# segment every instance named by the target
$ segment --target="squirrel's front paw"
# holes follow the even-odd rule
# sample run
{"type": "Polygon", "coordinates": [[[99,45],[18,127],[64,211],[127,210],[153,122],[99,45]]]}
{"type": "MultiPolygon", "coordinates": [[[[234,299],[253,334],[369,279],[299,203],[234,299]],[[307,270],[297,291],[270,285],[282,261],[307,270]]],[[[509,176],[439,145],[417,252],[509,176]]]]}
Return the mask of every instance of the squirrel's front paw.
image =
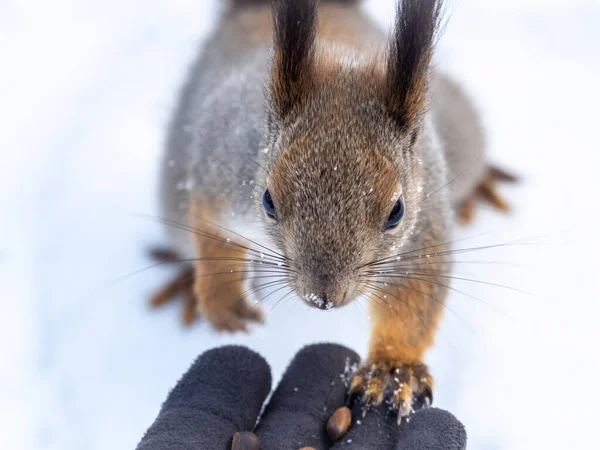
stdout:
{"type": "Polygon", "coordinates": [[[429,373],[428,369],[423,363],[409,364],[386,362],[375,362],[361,367],[353,376],[350,383],[350,397],[359,396],[364,406],[363,415],[367,412],[370,407],[378,406],[384,401],[388,402],[391,409],[398,412],[398,423],[417,409],[430,406],[432,398],[433,379],[429,373]]]}
{"type": "MultiPolygon", "coordinates": [[[[248,332],[248,322],[259,323],[263,322],[262,313],[260,309],[251,307],[245,299],[239,298],[237,301],[226,306],[219,305],[217,301],[210,302],[208,308],[206,305],[199,307],[202,314],[213,327],[216,331],[225,331],[234,332],[241,331],[248,332]]],[[[226,300],[224,303],[228,303],[226,300]]]]}
{"type": "MultiPolygon", "coordinates": [[[[150,306],[157,307],[175,299],[179,296],[183,296],[182,323],[187,326],[191,325],[197,318],[199,312],[218,331],[247,331],[248,322],[262,323],[263,319],[261,310],[256,307],[251,307],[245,299],[242,291],[243,281],[234,275],[220,274],[198,275],[198,270],[185,264],[173,279],[154,294],[151,299],[150,306]]],[[[179,261],[178,256],[169,249],[157,249],[152,251],[151,257],[158,263],[175,262],[179,261]]]]}
{"type": "Polygon", "coordinates": [[[194,288],[195,293],[198,300],[198,310],[213,327],[216,331],[225,331],[234,332],[241,331],[248,332],[248,322],[263,323],[262,311],[257,307],[250,306],[248,302],[244,297],[242,290],[243,282],[237,279],[229,280],[222,280],[217,277],[209,277],[197,276],[195,281],[194,288]]]}

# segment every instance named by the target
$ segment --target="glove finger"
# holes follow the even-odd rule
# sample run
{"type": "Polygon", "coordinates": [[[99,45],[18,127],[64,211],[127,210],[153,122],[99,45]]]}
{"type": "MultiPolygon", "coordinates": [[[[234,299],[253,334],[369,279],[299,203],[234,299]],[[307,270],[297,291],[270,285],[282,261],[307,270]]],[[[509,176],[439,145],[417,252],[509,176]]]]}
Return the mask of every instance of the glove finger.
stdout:
{"type": "Polygon", "coordinates": [[[270,367],[261,356],[247,348],[236,346],[228,346],[204,352],[195,362],[170,393],[153,425],[149,429],[138,446],[137,450],[151,450],[230,449],[233,435],[238,431],[248,431],[253,429],[265,399],[270,391],[271,385],[270,367]]]}
{"type": "Polygon", "coordinates": [[[466,449],[467,436],[463,424],[450,413],[444,410],[433,408],[419,411],[411,416],[410,422],[406,424],[406,428],[405,432],[400,434],[396,447],[392,447],[398,450],[416,450],[421,449],[444,450],[462,450],[466,449]]]}
{"type": "Polygon", "coordinates": [[[400,435],[405,429],[408,424],[403,422],[399,427],[397,424],[397,415],[385,402],[378,407],[369,409],[366,415],[363,418],[363,404],[356,398],[351,408],[352,412],[352,424],[349,430],[344,437],[333,445],[331,449],[358,449],[389,450],[394,449],[400,435]]]}
{"type": "Polygon", "coordinates": [[[363,417],[363,407],[357,400],[352,409],[353,422],[350,429],[343,439],[336,443],[331,449],[363,449],[367,448],[375,450],[417,450],[421,449],[434,450],[464,450],[466,446],[466,433],[463,425],[449,412],[435,408],[421,409],[403,421],[401,425],[397,426],[397,413],[384,403],[377,408],[372,409],[363,417]]]}
{"type": "Polygon", "coordinates": [[[358,355],[345,347],[332,344],[320,344],[306,347],[295,356],[274,393],[256,430],[261,442],[261,450],[299,449],[305,447],[313,447],[318,450],[330,449],[330,444],[325,431],[327,420],[334,411],[345,404],[347,391],[346,380],[351,371],[351,367],[360,361],[358,355]]]}

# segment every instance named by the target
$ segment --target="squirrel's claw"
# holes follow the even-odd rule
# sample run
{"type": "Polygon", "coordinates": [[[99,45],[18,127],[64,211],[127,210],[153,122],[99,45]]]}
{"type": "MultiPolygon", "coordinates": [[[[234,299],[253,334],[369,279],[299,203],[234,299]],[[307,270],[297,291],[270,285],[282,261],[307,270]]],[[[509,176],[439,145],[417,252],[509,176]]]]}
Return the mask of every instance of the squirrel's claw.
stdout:
{"type": "Polygon", "coordinates": [[[352,378],[349,391],[349,399],[358,394],[362,394],[360,398],[363,405],[363,415],[367,412],[369,408],[378,406],[388,397],[392,408],[398,412],[398,425],[416,409],[430,406],[433,398],[432,393],[433,380],[426,366],[422,364],[399,364],[382,363],[378,364],[371,364],[361,367],[352,378]]]}

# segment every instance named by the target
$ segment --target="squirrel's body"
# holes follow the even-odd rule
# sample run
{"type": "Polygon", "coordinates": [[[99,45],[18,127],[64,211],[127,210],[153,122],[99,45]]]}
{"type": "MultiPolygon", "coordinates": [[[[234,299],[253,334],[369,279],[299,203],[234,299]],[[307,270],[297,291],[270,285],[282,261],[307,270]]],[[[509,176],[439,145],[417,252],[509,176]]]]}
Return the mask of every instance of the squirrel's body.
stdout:
{"type": "Polygon", "coordinates": [[[161,205],[177,253],[187,259],[196,258],[195,300],[188,302],[188,320],[196,306],[217,329],[242,330],[247,320],[260,320],[257,310],[246,305],[243,284],[248,270],[280,275],[300,297],[322,309],[345,305],[359,294],[372,295],[374,327],[367,366],[354,377],[351,390],[363,392],[365,402],[380,402],[386,389],[393,386],[393,397],[402,417],[408,413],[413,396],[430,397],[432,381],[421,359],[432,342],[445,299],[451,264],[450,257],[434,257],[449,248],[455,208],[469,197],[485,176],[482,129],[472,106],[456,83],[428,69],[441,5],[436,0],[402,0],[399,12],[408,18],[397,23],[390,51],[388,38],[360,9],[357,0],[323,0],[319,6],[316,26],[316,0],[278,0],[273,13],[266,0],[234,0],[192,71],[169,131],[161,178],[161,205]],[[406,210],[399,225],[388,226],[399,206],[406,210]],[[255,235],[261,233],[260,241],[265,247],[248,244],[243,238],[255,235]],[[265,248],[267,272],[259,263],[265,248]],[[268,211],[262,212],[261,195],[268,211]]]}

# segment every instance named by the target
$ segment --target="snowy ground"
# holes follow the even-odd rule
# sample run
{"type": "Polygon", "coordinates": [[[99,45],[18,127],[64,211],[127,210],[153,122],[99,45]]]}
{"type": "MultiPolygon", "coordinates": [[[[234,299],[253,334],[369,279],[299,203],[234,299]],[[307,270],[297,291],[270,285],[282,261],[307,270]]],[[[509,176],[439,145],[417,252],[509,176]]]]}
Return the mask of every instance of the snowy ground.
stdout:
{"type": "MultiPolygon", "coordinates": [[[[0,162],[0,283],[5,291],[0,300],[0,399],[0,440],[4,449],[131,449],[151,422],[167,392],[197,354],[216,345],[234,342],[250,345],[266,356],[279,375],[294,352],[307,342],[337,341],[365,353],[369,324],[360,308],[322,313],[290,302],[271,311],[267,324],[249,336],[216,335],[203,325],[186,332],[178,326],[178,310],[173,307],[151,314],[146,307],[147,295],[171,274],[167,268],[149,270],[109,286],[110,282],[148,264],[144,249],[165,239],[161,227],[131,213],[154,213],[157,161],[176,90],[198,45],[214,23],[217,1],[92,0],[1,0],[0,5],[0,162]]],[[[458,282],[453,286],[491,305],[455,292],[437,345],[428,358],[438,382],[436,404],[452,411],[467,425],[471,449],[592,448],[597,440],[593,411],[600,398],[597,380],[600,370],[597,354],[599,289],[595,282],[600,167],[597,108],[600,103],[600,6],[596,0],[516,0],[504,1],[454,0],[453,15],[440,49],[439,63],[467,83],[487,121],[492,159],[516,170],[527,180],[521,186],[504,188],[516,211],[506,218],[486,210],[462,236],[477,236],[463,245],[493,244],[538,236],[533,245],[511,246],[462,258],[466,261],[493,261],[507,264],[463,264],[456,270],[466,276],[534,292],[534,296],[483,284],[458,282]]],[[[393,1],[366,1],[367,8],[385,27],[389,23],[393,1]]]]}

